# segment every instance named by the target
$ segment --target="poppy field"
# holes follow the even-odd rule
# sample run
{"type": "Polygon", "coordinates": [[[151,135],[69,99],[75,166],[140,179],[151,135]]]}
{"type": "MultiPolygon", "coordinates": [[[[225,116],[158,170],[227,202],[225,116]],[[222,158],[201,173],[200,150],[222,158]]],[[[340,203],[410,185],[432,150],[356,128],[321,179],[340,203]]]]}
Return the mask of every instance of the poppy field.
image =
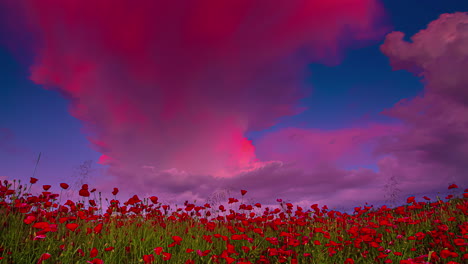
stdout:
{"type": "MultiPolygon", "coordinates": [[[[375,210],[370,206],[356,207],[353,214],[343,213],[313,204],[308,208],[302,208],[278,199],[282,209],[263,208],[261,203],[249,204],[242,203],[247,190],[239,190],[241,202],[235,198],[229,198],[226,204],[212,208],[209,204],[197,205],[186,202],[183,207],[169,213],[170,205],[161,204],[156,196],[140,199],[137,194],[122,204],[117,198],[119,190],[115,187],[112,193],[115,197],[110,202],[106,211],[102,211],[102,200],[85,183],[79,191],[80,201],[67,200],[62,206],[59,194],[48,192],[50,185],[42,185],[42,193],[35,195],[29,193],[32,184],[37,184],[38,179],[31,177],[29,184],[23,185],[18,181],[0,183],[0,263],[66,263],[122,263],[126,264],[141,263],[229,263],[233,264],[262,263],[315,263],[319,264],[336,263],[344,264],[371,263],[438,263],[459,264],[468,263],[468,189],[464,190],[462,197],[447,196],[445,203],[437,197],[437,202],[423,196],[425,202],[417,202],[415,197],[407,197],[407,204],[392,208],[384,206],[375,210]],[[227,212],[225,216],[213,214],[208,209],[227,212]],[[255,208],[264,210],[261,216],[251,211],[255,208]],[[226,210],[227,206],[239,208],[226,210]]],[[[70,188],[67,183],[59,183],[63,190],[70,188]]],[[[448,189],[460,188],[453,183],[448,189]]]]}

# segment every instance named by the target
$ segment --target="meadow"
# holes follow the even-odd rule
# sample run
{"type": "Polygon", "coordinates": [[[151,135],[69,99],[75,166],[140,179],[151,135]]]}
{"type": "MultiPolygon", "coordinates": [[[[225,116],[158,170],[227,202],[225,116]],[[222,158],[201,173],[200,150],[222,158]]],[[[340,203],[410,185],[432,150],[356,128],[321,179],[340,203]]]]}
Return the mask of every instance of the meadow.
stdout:
{"type": "MultiPolygon", "coordinates": [[[[366,263],[438,263],[459,264],[468,263],[468,189],[459,197],[447,196],[444,203],[438,196],[436,202],[424,196],[425,202],[416,202],[415,197],[407,197],[407,204],[390,208],[385,206],[375,209],[370,206],[356,206],[353,214],[342,213],[314,204],[305,209],[277,199],[281,208],[263,208],[261,203],[246,204],[242,202],[247,190],[238,190],[241,202],[236,198],[231,197],[223,204],[212,207],[209,203],[198,205],[186,202],[184,206],[169,213],[170,205],[161,204],[156,196],[140,199],[137,194],[122,204],[117,198],[119,190],[115,188],[107,210],[102,211],[102,201],[87,184],[83,184],[78,192],[82,199],[61,204],[59,194],[49,192],[51,185],[43,185],[41,194],[30,194],[31,185],[39,181],[31,176],[29,184],[23,185],[18,181],[0,183],[0,263],[56,263],[65,264],[78,263],[107,264],[160,263],[192,264],[197,263],[230,263],[234,264],[261,263],[314,263],[318,264],[337,263],[341,264],[366,263]],[[260,216],[253,212],[254,208],[265,210],[260,216]],[[217,212],[226,212],[225,216],[213,213],[215,208],[217,212]],[[239,210],[226,209],[228,205],[239,210]]],[[[69,189],[69,184],[58,183],[63,190],[69,189]]],[[[458,189],[458,185],[452,184],[447,189],[458,189]]]]}

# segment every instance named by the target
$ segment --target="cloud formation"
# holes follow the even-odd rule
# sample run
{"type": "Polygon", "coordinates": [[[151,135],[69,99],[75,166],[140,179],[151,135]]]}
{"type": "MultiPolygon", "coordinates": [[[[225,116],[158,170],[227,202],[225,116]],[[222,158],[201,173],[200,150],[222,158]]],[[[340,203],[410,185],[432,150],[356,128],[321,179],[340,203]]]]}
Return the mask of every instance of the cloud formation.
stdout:
{"type": "Polygon", "coordinates": [[[404,33],[400,32],[393,32],[387,35],[381,50],[388,57],[394,70],[407,70],[422,78],[425,88],[425,93],[411,100],[403,99],[390,109],[386,109],[383,114],[402,120],[408,128],[406,132],[389,137],[382,138],[374,151],[375,154],[390,154],[393,158],[380,161],[383,167],[392,166],[393,173],[400,175],[405,182],[407,189],[414,188],[426,189],[435,187],[439,184],[445,185],[447,181],[456,182],[464,186],[468,185],[468,162],[468,87],[468,79],[465,72],[468,67],[468,13],[459,12],[452,14],[443,14],[436,20],[429,23],[428,27],[411,37],[412,42],[403,41],[404,33]]]}
{"type": "MultiPolygon", "coordinates": [[[[100,161],[111,166],[113,171],[127,171],[127,178],[142,171],[141,167],[148,164],[164,171],[174,169],[210,177],[217,175],[225,177],[255,161],[255,147],[242,135],[247,131],[264,129],[274,125],[279,117],[297,114],[306,109],[295,105],[308,93],[301,82],[306,74],[305,67],[310,61],[325,59],[325,54],[335,59],[340,56],[341,46],[353,39],[338,40],[342,33],[353,33],[355,38],[366,40],[378,37],[381,32],[375,31],[373,21],[382,13],[375,1],[341,1],[315,2],[293,1],[289,3],[270,1],[258,6],[249,1],[222,2],[218,1],[198,1],[196,5],[184,2],[168,4],[162,1],[146,1],[137,6],[128,1],[123,1],[110,7],[104,1],[99,7],[58,1],[27,1],[25,8],[30,27],[42,37],[37,59],[32,68],[32,80],[50,89],[56,89],[72,101],[71,113],[85,124],[86,132],[96,134],[89,138],[93,145],[103,156],[100,161]]],[[[147,179],[134,176],[131,182],[141,183],[147,179]]]]}
{"type": "Polygon", "coordinates": [[[273,132],[255,143],[244,136],[248,131],[258,131],[272,127],[280,118],[295,115],[308,109],[299,105],[299,100],[310,95],[312,88],[304,83],[308,75],[307,64],[317,62],[334,65],[340,62],[346,47],[362,45],[381,40],[389,28],[382,23],[385,14],[380,4],[373,0],[283,1],[229,1],[207,0],[193,2],[183,1],[140,1],[138,5],[131,1],[72,2],[53,0],[28,0],[15,7],[22,11],[26,26],[38,39],[32,47],[37,56],[31,68],[31,79],[47,89],[56,90],[70,101],[70,113],[82,122],[92,148],[102,154],[99,163],[109,165],[108,173],[114,178],[102,178],[100,187],[119,186],[131,193],[155,193],[180,200],[203,200],[215,190],[229,185],[235,190],[246,189],[260,202],[272,202],[279,195],[301,201],[324,201],[331,205],[349,205],[354,200],[371,200],[381,196],[381,182],[394,172],[401,176],[404,190],[429,189],[444,183],[438,176],[448,173],[460,173],[466,169],[461,163],[460,155],[468,155],[459,144],[467,143],[460,115],[465,113],[466,78],[456,69],[448,71],[435,65],[457,63],[460,67],[468,61],[458,59],[466,41],[466,17],[450,20],[445,24],[462,24],[452,31],[455,42],[440,43],[438,47],[417,55],[429,38],[439,39],[444,29],[422,31],[414,46],[404,43],[397,31],[388,35],[382,48],[394,67],[413,71],[415,64],[425,74],[428,84],[426,97],[410,101],[408,106],[396,106],[384,113],[406,121],[406,126],[377,124],[334,131],[289,128],[273,132]],[[339,168],[351,164],[377,162],[381,171],[376,172],[369,169],[345,170],[339,168]],[[415,117],[415,110],[428,108],[437,110],[435,115],[415,117]],[[374,155],[367,154],[367,149],[375,149],[374,155]],[[431,180],[421,184],[422,177],[431,180]],[[420,133],[430,133],[423,138],[420,133]],[[438,116],[441,123],[434,122],[438,116]]]}

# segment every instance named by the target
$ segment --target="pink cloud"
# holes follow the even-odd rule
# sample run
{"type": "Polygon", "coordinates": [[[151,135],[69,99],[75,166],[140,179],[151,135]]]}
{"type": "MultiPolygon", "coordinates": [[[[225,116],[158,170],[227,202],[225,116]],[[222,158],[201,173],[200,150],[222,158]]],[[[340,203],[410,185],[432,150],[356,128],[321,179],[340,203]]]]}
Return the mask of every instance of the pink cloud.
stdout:
{"type": "Polygon", "coordinates": [[[403,99],[390,109],[386,109],[383,114],[403,120],[407,128],[406,132],[382,138],[374,151],[375,154],[391,155],[393,157],[379,161],[382,168],[400,176],[407,188],[434,189],[438,186],[444,186],[449,182],[456,182],[463,186],[467,186],[468,161],[468,79],[465,74],[468,67],[468,13],[442,14],[439,19],[431,22],[426,29],[419,32],[411,38],[412,42],[408,43],[402,40],[403,32],[393,32],[387,35],[384,43],[381,47],[382,52],[389,57],[394,70],[405,69],[421,77],[425,87],[425,93],[411,100],[403,99]]]}
{"type": "Polygon", "coordinates": [[[468,15],[463,13],[443,15],[413,37],[413,43],[403,42],[401,32],[393,32],[387,36],[381,48],[384,54],[388,56],[395,70],[405,69],[424,77],[422,81],[426,84],[425,94],[411,99],[404,99],[381,113],[404,121],[402,125],[388,125],[357,122],[357,127],[330,131],[311,129],[286,128],[270,133],[255,144],[257,157],[261,160],[274,160],[279,161],[264,168],[255,170],[229,182],[237,189],[244,188],[255,188],[255,193],[265,198],[273,193],[279,196],[292,197],[305,205],[318,202],[332,206],[348,207],[364,201],[383,202],[383,187],[392,176],[396,177],[401,196],[397,204],[405,201],[405,197],[417,194],[419,198],[428,193],[442,192],[441,197],[448,193],[447,188],[449,184],[456,183],[462,188],[468,187],[468,150],[468,101],[465,94],[468,83],[463,71],[466,67],[468,50],[462,48],[468,39],[468,15]],[[378,172],[367,169],[345,170],[339,168],[358,163],[365,164],[377,163],[378,172]]]}
{"type": "Polygon", "coordinates": [[[383,181],[396,172],[401,179],[403,191],[426,190],[445,184],[448,178],[463,181],[461,172],[466,172],[461,157],[466,157],[466,109],[462,104],[466,94],[466,78],[457,66],[448,72],[442,65],[453,67],[451,63],[466,68],[466,60],[460,60],[466,38],[463,16],[447,22],[446,29],[431,28],[418,34],[414,44],[403,43],[398,32],[388,35],[382,49],[394,66],[424,74],[427,82],[427,97],[410,101],[408,106],[397,105],[385,113],[405,121],[405,126],[378,124],[332,131],[290,128],[274,132],[255,143],[244,137],[246,132],[266,129],[276,124],[281,117],[296,115],[307,109],[298,105],[299,100],[311,94],[304,82],[308,62],[339,63],[345,47],[380,39],[388,28],[380,25],[377,19],[385,15],[377,1],[366,0],[292,1],[266,1],[261,6],[249,1],[196,1],[197,5],[173,1],[141,1],[138,6],[128,2],[100,1],[101,5],[48,0],[34,1],[24,1],[23,9],[28,28],[39,37],[32,48],[38,53],[31,70],[31,79],[46,88],[58,91],[71,102],[70,113],[82,122],[92,148],[102,154],[99,163],[109,165],[107,176],[99,179],[96,187],[108,193],[114,185],[129,193],[157,193],[162,197],[181,200],[201,200],[217,189],[228,186],[236,190],[245,189],[260,202],[274,201],[275,196],[293,197],[297,201],[326,201],[330,205],[350,205],[356,200],[381,198],[383,181]],[[345,170],[339,167],[376,162],[380,169],[377,173],[369,169],[345,170]],[[429,43],[437,39],[448,39],[432,48],[429,43]],[[425,116],[414,115],[419,109],[428,109],[425,116]],[[367,154],[368,148],[375,149],[374,155],[367,154]],[[449,30],[453,35],[441,38],[449,30]]]}
{"type": "Polygon", "coordinates": [[[390,62],[395,70],[407,70],[423,78],[425,85],[426,91],[462,104],[467,105],[468,101],[468,90],[466,87],[468,80],[465,69],[468,69],[468,62],[467,58],[468,52],[468,24],[466,12],[459,12],[452,14],[442,14],[439,19],[431,22],[426,29],[419,32],[411,37],[412,42],[403,41],[404,33],[400,32],[393,32],[387,35],[385,42],[381,47],[381,51],[390,58],[390,62]]]}
{"type": "Polygon", "coordinates": [[[30,1],[22,6],[29,29],[40,37],[33,49],[38,51],[30,79],[46,88],[56,90],[71,101],[70,113],[82,121],[93,148],[102,153],[100,162],[109,165],[109,173],[130,190],[149,191],[159,186],[167,192],[178,193],[190,190],[195,194],[206,194],[223,179],[245,181],[237,173],[265,161],[266,166],[254,170],[257,174],[274,168],[276,163],[256,159],[256,146],[244,136],[245,132],[270,128],[281,117],[295,115],[307,109],[296,104],[309,93],[303,82],[307,74],[306,65],[314,60],[331,64],[339,62],[344,47],[363,41],[378,40],[387,28],[377,25],[384,12],[376,0],[350,1],[267,1],[260,6],[250,1],[221,2],[213,0],[199,1],[194,4],[178,2],[144,1],[137,5],[128,2],[101,1],[99,5],[76,4],[60,1],[30,1]],[[149,174],[144,166],[156,168],[157,173],[149,174]]]}
{"type": "Polygon", "coordinates": [[[466,94],[468,83],[464,71],[467,67],[468,51],[463,44],[468,42],[468,14],[464,13],[442,14],[439,19],[430,23],[428,27],[412,37],[412,44],[402,41],[403,33],[395,32],[388,34],[381,48],[382,52],[389,57],[394,70],[404,69],[424,78],[425,90],[423,94],[412,99],[404,99],[381,113],[403,121],[402,125],[373,124],[369,122],[364,127],[362,121],[357,121],[354,128],[326,131],[307,129],[286,128],[270,133],[255,144],[257,157],[261,160],[276,160],[281,161],[269,167],[243,175],[245,182],[253,183],[251,186],[242,185],[240,180],[234,183],[235,188],[261,186],[254,192],[265,198],[272,193],[286,197],[293,195],[295,201],[307,206],[313,203],[326,204],[330,207],[349,207],[365,201],[383,202],[384,186],[393,175],[397,179],[400,198],[395,204],[402,204],[409,195],[415,195],[419,198],[428,193],[442,192],[441,197],[446,197],[448,184],[456,183],[462,188],[468,187],[468,131],[468,98],[466,94]],[[375,172],[368,169],[344,170],[339,168],[358,163],[365,164],[376,163],[379,169],[375,172]]]}

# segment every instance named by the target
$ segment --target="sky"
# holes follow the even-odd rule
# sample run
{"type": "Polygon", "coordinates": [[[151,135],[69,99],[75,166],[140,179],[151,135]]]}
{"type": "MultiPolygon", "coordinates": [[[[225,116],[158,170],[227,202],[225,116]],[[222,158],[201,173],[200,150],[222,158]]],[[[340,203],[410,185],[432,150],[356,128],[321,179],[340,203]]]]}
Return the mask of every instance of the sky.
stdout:
{"type": "MultiPolygon", "coordinates": [[[[120,189],[117,199],[123,202],[136,193],[140,199],[155,195],[162,203],[182,205],[186,200],[200,205],[225,191],[230,191],[222,202],[226,205],[228,197],[241,198],[240,190],[248,190],[241,201],[278,206],[277,198],[309,209],[312,204],[348,212],[367,203],[375,207],[405,204],[407,197],[414,196],[421,202],[424,195],[434,199],[468,187],[468,2],[451,0],[382,0],[281,1],[277,0],[121,1],[0,0],[0,179],[28,182],[31,176],[40,179],[31,190],[40,192],[44,184],[52,185],[51,191],[60,193],[59,183],[66,182],[78,190],[84,182],[111,199],[114,186],[120,189]],[[457,184],[460,189],[447,191],[450,184],[457,184]]],[[[77,197],[75,193],[67,193],[68,197],[77,197]]]]}

